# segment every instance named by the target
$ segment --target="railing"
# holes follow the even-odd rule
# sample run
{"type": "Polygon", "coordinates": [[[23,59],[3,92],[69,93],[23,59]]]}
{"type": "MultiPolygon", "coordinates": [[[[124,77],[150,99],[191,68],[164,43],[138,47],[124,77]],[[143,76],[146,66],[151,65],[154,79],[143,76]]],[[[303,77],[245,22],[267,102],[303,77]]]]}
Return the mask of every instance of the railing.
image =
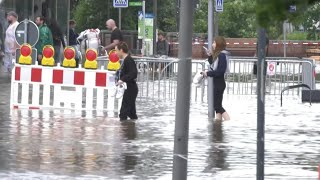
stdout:
{"type": "MultiPolygon", "coordinates": [[[[294,85],[302,83],[306,83],[313,89],[315,88],[314,71],[314,64],[313,60],[306,59],[290,58],[266,58],[266,67],[265,71],[266,77],[266,93],[273,95],[280,95],[283,88],[287,86],[294,85]]],[[[231,58],[230,71],[227,76],[227,88],[226,90],[228,94],[234,94],[245,95],[256,94],[256,86],[257,82],[256,75],[253,74],[253,69],[254,65],[258,60],[254,58],[245,58],[231,58]]],[[[299,95],[301,90],[299,89],[293,89],[285,92],[286,94],[299,95]]]]}
{"type": "MultiPolygon", "coordinates": [[[[178,59],[174,58],[162,58],[140,57],[134,57],[139,72],[137,82],[138,82],[139,90],[138,99],[148,100],[171,101],[176,99],[176,93],[178,70],[178,59]]],[[[266,94],[273,95],[280,95],[281,91],[284,87],[303,83],[309,85],[313,89],[315,88],[314,67],[314,61],[309,59],[289,58],[266,58],[266,94]]],[[[245,95],[255,95],[257,82],[256,75],[253,74],[253,69],[254,65],[257,61],[257,59],[252,57],[231,57],[229,62],[230,72],[226,74],[227,87],[225,92],[228,94],[245,95]]],[[[207,83],[205,82],[200,86],[196,86],[192,84],[191,98],[192,102],[202,102],[206,101],[207,83]]],[[[193,75],[198,71],[204,70],[206,67],[206,60],[192,60],[192,73],[193,75]]],[[[292,89],[285,92],[285,95],[300,95],[302,89],[292,89]]],[[[108,62],[105,57],[100,57],[98,60],[98,64],[105,67],[108,62]]]]}

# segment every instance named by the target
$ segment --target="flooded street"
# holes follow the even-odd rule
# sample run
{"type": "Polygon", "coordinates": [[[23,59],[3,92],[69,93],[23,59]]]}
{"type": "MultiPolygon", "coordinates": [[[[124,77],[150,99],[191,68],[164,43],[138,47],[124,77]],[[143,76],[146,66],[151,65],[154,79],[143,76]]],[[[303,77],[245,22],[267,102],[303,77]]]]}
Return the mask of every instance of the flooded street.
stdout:
{"type": "MultiPolygon", "coordinates": [[[[175,109],[175,102],[168,102],[148,101],[138,98],[137,107],[139,120],[120,123],[118,119],[103,112],[77,112],[65,110],[40,111],[36,110],[14,110],[10,112],[9,106],[10,100],[10,79],[0,72],[0,179],[140,179],[171,179],[173,152],[173,144],[175,109]]],[[[232,121],[216,122],[209,121],[207,117],[207,105],[203,103],[194,103],[191,106],[190,118],[188,179],[256,179],[256,96],[234,95],[226,95],[224,104],[231,117],[232,121]]],[[[280,96],[267,96],[266,101],[265,179],[318,179],[318,164],[320,164],[320,112],[319,114],[320,104],[302,104],[299,96],[284,96],[283,107],[280,107],[280,96]]]]}

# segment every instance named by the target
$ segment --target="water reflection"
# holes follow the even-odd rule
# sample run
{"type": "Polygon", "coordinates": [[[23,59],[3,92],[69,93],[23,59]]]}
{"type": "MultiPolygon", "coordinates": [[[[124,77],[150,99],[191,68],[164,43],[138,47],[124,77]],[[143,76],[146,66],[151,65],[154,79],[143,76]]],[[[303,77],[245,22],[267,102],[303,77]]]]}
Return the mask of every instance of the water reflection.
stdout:
{"type": "MultiPolygon", "coordinates": [[[[120,123],[113,112],[80,111],[56,110],[51,111],[25,110],[15,110],[9,113],[9,102],[10,86],[9,81],[0,75],[0,179],[134,179],[171,179],[175,110],[175,102],[167,103],[140,98],[137,104],[139,120],[120,123]]],[[[189,143],[189,160],[188,165],[189,179],[255,179],[256,139],[256,96],[225,96],[226,108],[230,110],[233,121],[213,122],[207,120],[207,104],[196,103],[191,105],[189,143]]],[[[268,96],[266,108],[266,177],[276,179],[288,179],[292,178],[305,179],[316,178],[320,155],[319,148],[318,128],[320,124],[318,112],[320,106],[316,104],[310,106],[299,103],[301,101],[299,97],[286,97],[287,106],[280,108],[278,104],[281,100],[268,96]]]]}
{"type": "Polygon", "coordinates": [[[211,172],[213,173],[219,170],[225,170],[228,168],[228,164],[226,162],[227,152],[226,147],[222,144],[226,143],[224,139],[223,125],[223,121],[221,121],[215,120],[214,122],[210,122],[208,126],[209,140],[210,148],[208,149],[207,166],[205,169],[205,172],[211,172]]]}
{"type": "MultiPolygon", "coordinates": [[[[10,144],[12,145],[10,154],[16,159],[10,159],[11,163],[16,165],[16,168],[36,172],[52,172],[60,174],[65,174],[80,175],[84,173],[95,174],[103,170],[107,172],[116,172],[121,165],[124,172],[133,170],[138,161],[138,157],[136,153],[137,147],[133,142],[137,137],[136,124],[133,120],[123,123],[118,122],[118,119],[104,117],[93,120],[83,118],[83,113],[79,114],[77,119],[75,113],[62,117],[55,117],[55,113],[51,111],[33,111],[22,110],[13,112],[10,128],[10,144]]],[[[4,131],[0,134],[6,134],[4,131]]]]}

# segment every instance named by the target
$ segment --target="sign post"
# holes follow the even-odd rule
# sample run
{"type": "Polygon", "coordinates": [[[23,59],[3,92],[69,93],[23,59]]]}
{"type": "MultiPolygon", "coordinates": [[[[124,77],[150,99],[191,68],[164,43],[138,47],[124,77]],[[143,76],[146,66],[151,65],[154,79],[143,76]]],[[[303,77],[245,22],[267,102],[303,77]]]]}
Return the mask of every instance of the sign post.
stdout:
{"type": "Polygon", "coordinates": [[[142,7],[143,3],[139,1],[140,2],[129,2],[129,6],[134,7],[140,7],[138,6],[142,7]]]}
{"type": "Polygon", "coordinates": [[[153,39],[153,29],[154,15],[151,13],[144,13],[141,11],[139,11],[138,14],[138,38],[141,39],[142,39],[143,43],[143,50],[142,50],[144,54],[143,55],[149,54],[147,52],[148,49],[146,47],[146,42],[151,42],[153,39]]]}
{"type": "Polygon", "coordinates": [[[223,12],[223,0],[216,0],[216,12],[223,12]]]}
{"type": "MultiPolygon", "coordinates": [[[[38,41],[39,37],[39,30],[37,25],[33,22],[29,20],[25,19],[24,21],[20,22],[15,31],[15,38],[18,45],[20,46],[26,43],[33,47],[35,46],[38,41]]],[[[32,48],[32,55],[33,64],[37,58],[37,50],[34,48],[32,48]]],[[[16,60],[18,60],[20,56],[20,49],[17,49],[16,54],[16,60]]]]}
{"type": "Polygon", "coordinates": [[[127,2],[130,0],[113,0],[113,7],[116,8],[120,8],[118,9],[119,11],[119,24],[118,22],[119,26],[120,31],[121,29],[121,8],[127,8],[129,3],[127,2]]]}

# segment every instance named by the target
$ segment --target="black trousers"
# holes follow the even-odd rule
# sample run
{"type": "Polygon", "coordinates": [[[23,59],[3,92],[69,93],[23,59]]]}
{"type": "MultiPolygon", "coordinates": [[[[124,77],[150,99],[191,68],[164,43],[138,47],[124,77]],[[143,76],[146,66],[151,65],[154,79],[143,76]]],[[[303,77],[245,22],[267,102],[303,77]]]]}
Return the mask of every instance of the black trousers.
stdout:
{"type": "Polygon", "coordinates": [[[225,88],[226,88],[226,84],[224,78],[214,78],[214,108],[217,114],[218,113],[222,114],[227,111],[222,107],[223,96],[225,88]]]}
{"type": "Polygon", "coordinates": [[[138,93],[138,87],[136,83],[127,83],[127,88],[124,93],[121,107],[119,116],[121,120],[122,119],[127,119],[128,117],[131,119],[136,119],[138,118],[136,112],[136,100],[138,93]]]}

